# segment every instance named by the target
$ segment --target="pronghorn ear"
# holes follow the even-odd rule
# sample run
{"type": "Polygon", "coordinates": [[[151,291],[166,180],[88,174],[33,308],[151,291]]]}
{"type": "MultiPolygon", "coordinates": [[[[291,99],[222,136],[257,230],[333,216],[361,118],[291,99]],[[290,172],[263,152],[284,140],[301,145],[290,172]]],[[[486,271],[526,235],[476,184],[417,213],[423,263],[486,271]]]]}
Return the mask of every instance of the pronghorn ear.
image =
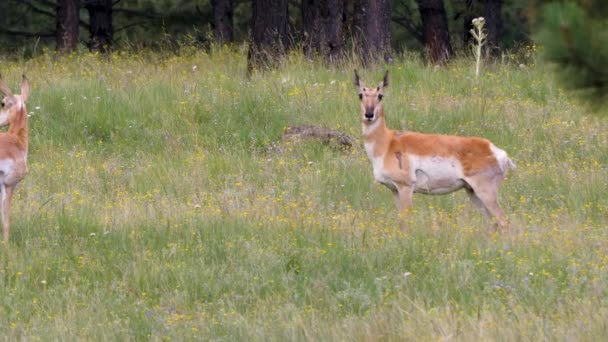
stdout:
{"type": "Polygon", "coordinates": [[[12,97],[13,95],[10,89],[6,84],[1,78],[1,74],[0,77],[0,92],[8,97],[12,97]]]}
{"type": "Polygon", "coordinates": [[[24,103],[27,101],[29,94],[30,89],[28,80],[25,75],[22,75],[21,94],[21,98],[24,103]]]}
{"type": "Polygon", "coordinates": [[[354,69],[354,83],[356,87],[360,88],[361,84],[360,86],[360,78],[358,73],[356,69],[354,69]]]}

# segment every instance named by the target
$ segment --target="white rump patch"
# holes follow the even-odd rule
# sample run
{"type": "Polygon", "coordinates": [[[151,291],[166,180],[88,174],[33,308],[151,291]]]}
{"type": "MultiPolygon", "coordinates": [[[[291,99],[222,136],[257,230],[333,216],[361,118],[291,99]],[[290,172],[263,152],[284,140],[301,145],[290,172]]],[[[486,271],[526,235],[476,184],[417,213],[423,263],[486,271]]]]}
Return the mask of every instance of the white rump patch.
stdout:
{"type": "Polygon", "coordinates": [[[516,169],[516,165],[510,159],[505,151],[497,147],[493,144],[490,144],[490,148],[495,158],[502,173],[506,175],[507,172],[509,168],[513,169],[514,170],[516,169]]]}

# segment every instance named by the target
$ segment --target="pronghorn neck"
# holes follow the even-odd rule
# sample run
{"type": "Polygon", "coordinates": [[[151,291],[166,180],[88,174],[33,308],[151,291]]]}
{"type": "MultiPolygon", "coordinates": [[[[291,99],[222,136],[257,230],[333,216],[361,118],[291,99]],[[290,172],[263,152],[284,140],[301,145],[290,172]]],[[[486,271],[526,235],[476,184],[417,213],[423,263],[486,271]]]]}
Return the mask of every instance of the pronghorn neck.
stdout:
{"type": "Polygon", "coordinates": [[[24,103],[21,107],[17,112],[12,119],[7,133],[16,136],[18,140],[22,147],[27,151],[28,145],[28,132],[27,111],[24,103]]]}
{"type": "Polygon", "coordinates": [[[394,132],[387,127],[385,121],[384,116],[380,116],[374,123],[370,124],[363,123],[363,128],[364,142],[366,150],[370,159],[385,154],[388,148],[394,132]]]}

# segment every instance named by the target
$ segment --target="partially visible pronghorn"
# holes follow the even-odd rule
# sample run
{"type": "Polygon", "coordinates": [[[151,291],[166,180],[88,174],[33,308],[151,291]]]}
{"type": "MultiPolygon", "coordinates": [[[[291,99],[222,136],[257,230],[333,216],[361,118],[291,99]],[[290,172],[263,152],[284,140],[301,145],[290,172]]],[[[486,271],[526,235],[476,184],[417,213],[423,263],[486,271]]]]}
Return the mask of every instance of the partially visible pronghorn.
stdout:
{"type": "Polygon", "coordinates": [[[413,193],[437,194],[447,194],[465,188],[473,203],[478,206],[484,215],[489,218],[494,217],[503,230],[508,230],[508,221],[498,202],[498,187],[506,175],[508,168],[515,168],[515,164],[508,158],[507,153],[487,140],[479,137],[466,137],[406,132],[401,133],[387,128],[382,101],[384,88],[388,86],[388,70],[379,86],[370,88],[363,85],[355,69],[355,84],[358,88],[361,102],[361,116],[365,149],[372,164],[375,179],[386,186],[393,192],[396,204],[402,218],[402,228],[406,226],[406,215],[412,203],[413,193]]]}
{"type": "Polygon", "coordinates": [[[8,244],[9,237],[10,215],[10,205],[15,188],[25,176],[27,172],[28,136],[26,103],[29,93],[29,85],[25,76],[23,76],[20,95],[14,95],[4,82],[0,77],[0,91],[3,95],[2,100],[2,108],[0,112],[0,126],[10,125],[7,133],[0,133],[0,193],[2,205],[1,211],[3,230],[3,240],[4,244],[8,244]]]}

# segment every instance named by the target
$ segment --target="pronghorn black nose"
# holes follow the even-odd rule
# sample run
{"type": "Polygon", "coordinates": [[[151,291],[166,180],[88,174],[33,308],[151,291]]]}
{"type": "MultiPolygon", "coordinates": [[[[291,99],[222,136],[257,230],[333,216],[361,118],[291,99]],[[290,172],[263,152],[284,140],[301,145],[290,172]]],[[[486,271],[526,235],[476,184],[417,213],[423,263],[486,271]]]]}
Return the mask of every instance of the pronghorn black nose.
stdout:
{"type": "Polygon", "coordinates": [[[365,114],[365,118],[368,119],[372,119],[374,115],[374,113],[372,112],[366,112],[365,114]]]}

